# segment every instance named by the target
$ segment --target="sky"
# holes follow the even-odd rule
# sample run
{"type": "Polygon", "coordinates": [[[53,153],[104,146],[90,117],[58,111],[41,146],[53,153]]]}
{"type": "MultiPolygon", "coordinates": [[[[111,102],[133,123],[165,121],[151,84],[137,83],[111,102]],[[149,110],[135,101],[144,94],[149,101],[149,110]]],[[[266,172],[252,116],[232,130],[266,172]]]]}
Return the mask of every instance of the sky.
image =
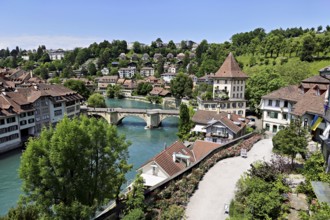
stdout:
{"type": "Polygon", "coordinates": [[[17,46],[23,49],[35,49],[40,45],[46,45],[47,49],[72,49],[76,47],[86,47],[95,42],[99,43],[104,40],[111,41],[115,39],[124,40],[131,42],[137,41],[148,44],[160,37],[165,43],[172,39],[175,43],[184,40],[192,40],[198,43],[204,39],[211,43],[221,43],[225,41],[230,41],[231,36],[237,33],[251,31],[259,27],[263,28],[268,32],[277,28],[283,28],[300,27],[307,28],[330,25],[329,0],[238,0],[234,1],[226,0],[165,0],[161,1],[141,0],[59,0],[52,1],[37,0],[0,0],[0,49],[8,47],[12,49],[17,46]]]}

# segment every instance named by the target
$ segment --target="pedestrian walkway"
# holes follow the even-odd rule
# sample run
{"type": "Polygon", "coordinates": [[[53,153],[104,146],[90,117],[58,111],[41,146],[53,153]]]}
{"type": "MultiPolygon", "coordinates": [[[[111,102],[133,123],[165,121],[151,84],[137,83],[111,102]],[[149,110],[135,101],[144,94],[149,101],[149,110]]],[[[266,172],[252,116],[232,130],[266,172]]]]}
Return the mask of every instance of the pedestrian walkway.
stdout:
{"type": "Polygon", "coordinates": [[[224,159],[220,161],[207,172],[200,183],[196,191],[190,199],[186,211],[186,215],[189,220],[219,220],[217,219],[223,220],[227,218],[229,214],[225,214],[224,205],[227,204],[233,199],[236,186],[236,183],[244,172],[245,172],[250,168],[250,164],[259,160],[270,161],[272,153],[272,139],[263,139],[256,143],[248,153],[247,158],[237,157],[224,159]]]}

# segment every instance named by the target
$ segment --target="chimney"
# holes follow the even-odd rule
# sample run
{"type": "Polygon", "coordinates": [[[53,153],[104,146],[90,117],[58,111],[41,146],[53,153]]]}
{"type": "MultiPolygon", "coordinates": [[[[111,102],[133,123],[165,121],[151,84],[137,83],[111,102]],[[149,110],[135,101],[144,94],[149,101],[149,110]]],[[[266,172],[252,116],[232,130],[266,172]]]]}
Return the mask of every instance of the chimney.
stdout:
{"type": "Polygon", "coordinates": [[[231,120],[231,113],[228,113],[227,116],[228,119],[231,120]]]}
{"type": "Polygon", "coordinates": [[[175,164],[176,160],[176,155],[175,151],[172,155],[173,161],[175,164]]]}
{"type": "Polygon", "coordinates": [[[34,72],[30,71],[30,78],[33,78],[33,73],[34,72]]]}

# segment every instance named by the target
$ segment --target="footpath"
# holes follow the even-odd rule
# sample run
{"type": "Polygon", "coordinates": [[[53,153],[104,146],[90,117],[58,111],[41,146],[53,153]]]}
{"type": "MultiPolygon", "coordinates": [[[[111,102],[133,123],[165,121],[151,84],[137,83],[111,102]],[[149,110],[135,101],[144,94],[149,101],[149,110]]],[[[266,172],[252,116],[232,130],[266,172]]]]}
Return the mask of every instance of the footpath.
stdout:
{"type": "Polygon", "coordinates": [[[258,160],[269,161],[271,160],[272,152],[272,147],[273,147],[271,138],[261,140],[254,145],[252,149],[248,153],[248,157],[244,158],[240,157],[228,158],[220,161],[207,172],[199,184],[198,188],[191,198],[187,206],[186,215],[188,220],[206,220],[204,219],[213,220],[225,220],[229,214],[225,214],[224,205],[229,204],[234,197],[235,187],[236,189],[236,183],[244,172],[245,172],[250,168],[250,164],[258,160]]]}

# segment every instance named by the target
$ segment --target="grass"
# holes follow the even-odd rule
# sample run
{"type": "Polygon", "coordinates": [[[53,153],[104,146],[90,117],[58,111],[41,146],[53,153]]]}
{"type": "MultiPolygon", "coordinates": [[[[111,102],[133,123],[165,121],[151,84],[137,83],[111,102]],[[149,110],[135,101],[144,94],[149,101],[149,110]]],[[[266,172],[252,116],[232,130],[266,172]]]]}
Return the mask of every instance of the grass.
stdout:
{"type": "MultiPolygon", "coordinates": [[[[268,66],[273,66],[273,62],[274,60],[276,61],[276,65],[281,65],[280,62],[283,57],[280,55],[279,57],[275,58],[268,58],[270,57],[264,58],[263,56],[257,55],[255,56],[256,60],[256,64],[255,66],[265,67],[268,66]],[[263,63],[266,61],[262,61],[262,59],[264,60],[268,59],[270,64],[266,65],[263,63]]],[[[319,74],[319,70],[325,67],[330,65],[330,59],[324,59],[320,60],[316,60],[307,64],[309,64],[310,73],[311,71],[312,75],[316,75],[319,74]]],[[[242,55],[236,57],[237,61],[244,64],[243,70],[248,69],[249,69],[249,65],[252,55],[242,55]]],[[[293,57],[289,58],[290,57],[286,56],[288,59],[288,62],[296,61],[300,60],[299,57],[293,57]]]]}

